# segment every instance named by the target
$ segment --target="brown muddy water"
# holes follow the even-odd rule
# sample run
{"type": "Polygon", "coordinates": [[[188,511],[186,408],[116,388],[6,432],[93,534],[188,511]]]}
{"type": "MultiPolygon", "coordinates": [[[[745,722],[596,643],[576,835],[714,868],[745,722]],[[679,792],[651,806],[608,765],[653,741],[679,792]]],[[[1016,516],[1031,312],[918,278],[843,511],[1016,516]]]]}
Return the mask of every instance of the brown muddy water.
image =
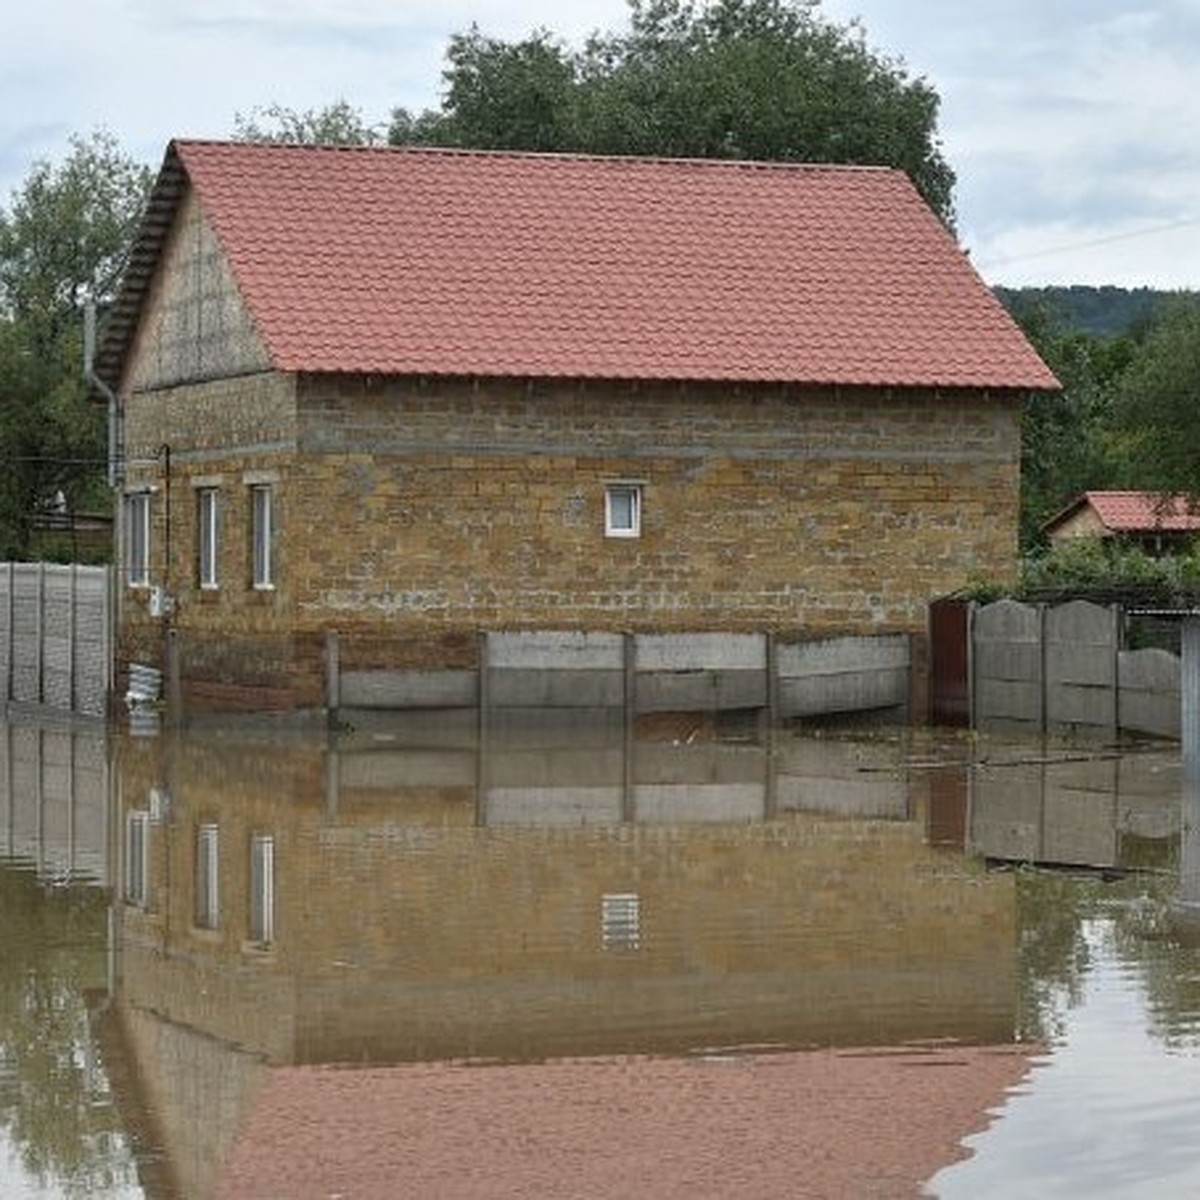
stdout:
{"type": "MultiPolygon", "coordinates": [[[[398,1064],[501,1063],[516,1076],[560,1062],[741,1062],[814,1047],[853,1055],[950,1047],[1029,1048],[1036,1064],[1001,1105],[970,1123],[969,1156],[932,1175],[926,1193],[946,1197],[1177,1196],[1200,1190],[1200,920],[1200,821],[1183,812],[1178,748],[1000,741],[908,731],[709,740],[684,723],[632,741],[514,728],[480,746],[433,719],[324,741],[225,733],[135,737],[33,724],[0,725],[0,1197],[217,1197],[231,1155],[255,1156],[247,1142],[282,1071],[337,1063],[343,1080],[398,1064]]],[[[778,1195],[811,1195],[798,1179],[778,1195]]]]}

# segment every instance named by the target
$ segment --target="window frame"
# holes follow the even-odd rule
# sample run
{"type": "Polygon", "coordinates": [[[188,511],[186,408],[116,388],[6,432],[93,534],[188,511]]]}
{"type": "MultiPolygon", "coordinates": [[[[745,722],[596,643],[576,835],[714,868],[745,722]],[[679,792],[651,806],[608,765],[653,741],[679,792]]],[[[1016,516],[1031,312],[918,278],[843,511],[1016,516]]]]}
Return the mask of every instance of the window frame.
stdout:
{"type": "Polygon", "coordinates": [[[215,486],[201,486],[196,489],[197,537],[197,582],[201,590],[217,590],[219,586],[220,508],[220,489],[215,486]]]}
{"type": "Polygon", "coordinates": [[[152,523],[152,491],[147,488],[128,491],[125,496],[125,556],[124,568],[127,586],[131,588],[146,588],[150,586],[151,539],[152,523]]]}
{"type": "Polygon", "coordinates": [[[612,480],[605,483],[605,536],[609,538],[635,539],[641,537],[644,484],[640,481],[632,480],[612,480]],[[618,521],[617,502],[619,498],[629,498],[629,522],[618,521]]]}
{"type": "Polygon", "coordinates": [[[249,859],[248,933],[251,944],[260,948],[269,948],[275,942],[276,890],[275,886],[276,844],[274,834],[264,833],[253,833],[250,838],[249,859]]]}
{"type": "Polygon", "coordinates": [[[269,591],[274,589],[276,581],[274,547],[275,521],[275,504],[274,485],[268,482],[256,482],[249,485],[250,513],[250,575],[251,587],[256,590],[269,591]]]}
{"type": "Polygon", "coordinates": [[[220,852],[219,827],[216,822],[202,821],[196,826],[193,922],[196,929],[215,932],[220,926],[220,852]]]}
{"type": "Polygon", "coordinates": [[[150,816],[146,809],[126,812],[124,846],[123,899],[126,904],[141,909],[148,908],[149,890],[149,850],[150,816]]]}

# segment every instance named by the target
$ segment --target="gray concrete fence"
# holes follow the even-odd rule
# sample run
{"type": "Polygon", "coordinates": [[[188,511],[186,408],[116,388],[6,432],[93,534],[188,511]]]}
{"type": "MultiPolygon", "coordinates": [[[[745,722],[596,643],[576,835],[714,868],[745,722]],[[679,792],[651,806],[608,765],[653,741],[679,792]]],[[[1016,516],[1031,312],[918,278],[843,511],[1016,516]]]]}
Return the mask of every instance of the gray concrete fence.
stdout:
{"type": "Polygon", "coordinates": [[[1008,599],[974,609],[971,625],[972,724],[983,727],[1003,723],[1043,730],[1068,729],[1113,734],[1124,732],[1176,738],[1180,736],[1180,661],[1177,656],[1157,648],[1125,649],[1121,608],[1077,601],[1056,606],[1028,605],[1008,599]]]}
{"type": "Polygon", "coordinates": [[[330,635],[327,656],[328,708],[343,715],[383,710],[486,707],[516,714],[707,712],[758,709],[780,718],[885,710],[907,717],[910,691],[911,651],[909,636],[844,637],[784,643],[764,634],[703,632],[654,635],[563,631],[493,632],[481,635],[480,669],[451,671],[341,670],[337,634],[330,635]]]}
{"type": "Polygon", "coordinates": [[[0,563],[0,679],[6,703],[47,707],[101,718],[106,715],[112,679],[112,591],[109,567],[64,566],[42,563],[0,563]]]}

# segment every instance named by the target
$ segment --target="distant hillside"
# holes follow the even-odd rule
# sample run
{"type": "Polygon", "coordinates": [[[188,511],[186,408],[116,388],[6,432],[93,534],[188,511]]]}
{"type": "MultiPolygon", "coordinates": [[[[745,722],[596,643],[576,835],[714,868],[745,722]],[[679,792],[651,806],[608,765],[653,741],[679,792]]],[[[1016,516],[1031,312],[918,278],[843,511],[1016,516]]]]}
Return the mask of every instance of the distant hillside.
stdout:
{"type": "Polygon", "coordinates": [[[1143,327],[1152,319],[1160,305],[1169,298],[1184,295],[1200,298],[1200,294],[1142,288],[1130,289],[1112,286],[1071,286],[1009,288],[998,286],[992,290],[1009,311],[1015,314],[1041,309],[1058,325],[1064,329],[1110,336],[1134,332],[1143,327]]]}

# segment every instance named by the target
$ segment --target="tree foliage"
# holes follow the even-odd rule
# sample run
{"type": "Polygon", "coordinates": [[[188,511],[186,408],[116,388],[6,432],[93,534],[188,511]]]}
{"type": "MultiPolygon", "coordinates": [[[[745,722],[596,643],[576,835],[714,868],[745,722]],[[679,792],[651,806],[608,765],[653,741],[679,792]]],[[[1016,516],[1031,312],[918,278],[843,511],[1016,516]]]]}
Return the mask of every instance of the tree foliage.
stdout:
{"type": "Polygon", "coordinates": [[[1113,391],[1135,353],[1137,344],[1133,335],[1103,336],[1069,325],[1060,310],[1038,293],[1026,296],[1010,294],[1006,297],[1017,322],[1064,387],[1061,393],[1035,393],[1026,398],[1021,413],[1022,468],[1021,475],[1020,542],[1026,552],[1040,544],[1042,524],[1084,490],[1140,485],[1130,477],[1122,440],[1113,428],[1113,391]]]}
{"type": "Polygon", "coordinates": [[[419,142],[485,148],[891,165],[906,170],[929,203],[950,224],[954,175],[942,153],[937,134],[938,95],[925,79],[910,77],[904,63],[871,50],[860,24],[838,25],[821,16],[818,0],[630,0],[630,29],[594,35],[577,51],[542,29],[515,43],[486,36],[476,26],[452,37],[447,53],[443,108],[416,118],[398,111],[388,138],[395,143],[419,142]]]}
{"type": "Polygon", "coordinates": [[[1200,504],[1200,423],[1196,420],[1200,404],[1200,299],[1183,297],[1165,308],[1138,349],[1115,390],[1114,423],[1123,436],[1130,473],[1144,482],[1139,486],[1164,493],[1184,493],[1200,504]]]}
{"type": "Polygon", "coordinates": [[[89,400],[82,372],[82,314],[86,296],[93,294],[101,304],[113,294],[151,181],[150,171],[127,158],[109,133],[97,132],[87,138],[73,137],[67,157],[61,163],[37,162],[6,208],[0,208],[0,456],[5,468],[0,490],[0,557],[26,557],[35,513],[60,495],[71,511],[104,503],[105,418],[102,408],[89,400]]]}
{"type": "Polygon", "coordinates": [[[236,113],[234,119],[234,139],[238,141],[334,145],[373,145],[385,142],[385,129],[367,124],[360,110],[342,98],[322,107],[299,110],[278,104],[252,109],[248,114],[236,113]]]}

